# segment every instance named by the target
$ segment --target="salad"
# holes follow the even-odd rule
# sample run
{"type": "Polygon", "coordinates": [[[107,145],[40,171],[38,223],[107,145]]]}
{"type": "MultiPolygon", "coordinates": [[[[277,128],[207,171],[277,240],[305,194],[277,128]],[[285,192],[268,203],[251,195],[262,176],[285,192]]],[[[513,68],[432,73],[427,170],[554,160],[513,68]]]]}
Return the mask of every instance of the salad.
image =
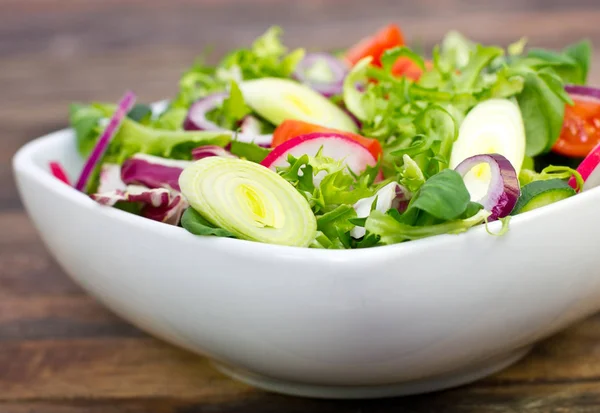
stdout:
{"type": "MultiPolygon", "coordinates": [[[[131,91],[118,103],[72,104],[69,115],[80,154],[88,159],[73,186],[99,203],[171,225],[177,225],[198,236],[228,237],[282,245],[331,249],[363,248],[398,243],[440,234],[455,234],[495,220],[502,220],[501,234],[507,230],[510,217],[568,198],[599,184],[600,90],[586,86],[592,45],[585,40],[558,51],[526,47],[525,38],[505,48],[480,44],[452,31],[428,54],[419,53],[407,46],[399,26],[392,24],[343,51],[334,53],[288,50],[280,41],[282,30],[274,26],[246,48],[234,50],[212,67],[200,59],[182,75],[177,93],[160,109],[138,102],[131,91]]],[[[53,162],[49,168],[58,179],[71,182],[60,164],[53,162]]]]}

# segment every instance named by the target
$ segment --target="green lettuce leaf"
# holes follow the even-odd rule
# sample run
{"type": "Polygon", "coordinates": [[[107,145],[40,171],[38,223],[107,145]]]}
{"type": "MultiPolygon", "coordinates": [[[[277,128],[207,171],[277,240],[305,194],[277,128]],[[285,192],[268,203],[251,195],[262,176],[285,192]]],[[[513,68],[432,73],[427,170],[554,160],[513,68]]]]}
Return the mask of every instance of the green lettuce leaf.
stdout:
{"type": "Polygon", "coordinates": [[[384,245],[392,244],[443,234],[457,234],[463,232],[476,225],[483,223],[489,215],[489,212],[481,210],[470,218],[451,221],[425,226],[412,226],[399,221],[391,214],[385,214],[375,210],[371,213],[367,219],[365,227],[369,233],[373,234],[379,237],[379,242],[384,245]]]}
{"type": "Polygon", "coordinates": [[[350,248],[350,238],[348,233],[354,226],[350,220],[356,217],[356,211],[349,205],[341,205],[333,210],[317,217],[317,228],[330,240],[339,240],[346,248],[350,248]]]}
{"type": "Polygon", "coordinates": [[[187,109],[195,101],[214,92],[223,91],[233,82],[238,83],[244,80],[255,79],[265,77],[280,77],[287,78],[291,76],[296,66],[303,58],[305,53],[303,49],[297,49],[289,53],[280,40],[282,33],[281,28],[274,26],[269,29],[262,35],[254,41],[251,47],[234,50],[227,55],[215,66],[206,65],[204,57],[198,59],[183,75],[180,81],[178,94],[171,106],[187,109]]]}
{"type": "Polygon", "coordinates": [[[78,104],[70,104],[70,111],[69,119],[71,127],[75,130],[77,146],[78,150],[82,156],[87,156],[91,153],[102,130],[100,123],[105,116],[101,110],[93,106],[78,104]]]}
{"type": "Polygon", "coordinates": [[[207,114],[208,119],[221,127],[228,130],[236,130],[241,120],[252,112],[245,102],[243,95],[238,85],[235,81],[231,81],[229,88],[229,93],[220,106],[214,109],[207,114]]]}
{"type": "Polygon", "coordinates": [[[587,39],[569,46],[561,52],[557,52],[544,49],[531,49],[528,54],[528,57],[540,60],[543,65],[550,65],[565,83],[579,84],[582,85],[586,83],[590,64],[592,51],[591,44],[587,39]]]}
{"type": "Polygon", "coordinates": [[[338,161],[324,156],[320,152],[314,157],[306,155],[296,158],[289,154],[288,158],[289,166],[277,168],[279,174],[294,186],[302,194],[306,197],[313,210],[317,214],[324,214],[333,210],[342,205],[352,205],[360,199],[372,196],[378,188],[388,182],[382,182],[377,185],[372,185],[379,168],[367,168],[362,174],[357,176],[352,174],[342,161],[338,161]]]}
{"type": "Polygon", "coordinates": [[[274,26],[261,36],[255,40],[250,49],[239,49],[232,52],[226,56],[219,66],[226,69],[237,68],[240,70],[243,80],[248,80],[266,77],[289,77],[293,72],[297,64],[301,61],[304,56],[304,49],[297,49],[286,55],[287,49],[281,42],[282,29],[276,26],[274,26]]]}

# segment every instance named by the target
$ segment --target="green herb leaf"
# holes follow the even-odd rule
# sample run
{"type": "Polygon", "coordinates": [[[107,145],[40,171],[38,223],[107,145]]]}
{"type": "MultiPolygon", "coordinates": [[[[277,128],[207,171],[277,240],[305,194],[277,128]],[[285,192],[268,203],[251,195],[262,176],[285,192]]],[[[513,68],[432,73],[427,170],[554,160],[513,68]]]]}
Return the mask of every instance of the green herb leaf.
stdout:
{"type": "Polygon", "coordinates": [[[523,91],[516,97],[522,114],[525,127],[526,137],[526,154],[532,157],[549,150],[558,138],[562,128],[563,123],[565,102],[553,91],[550,85],[541,77],[535,73],[531,72],[524,74],[525,83],[523,91]]]}
{"type": "Polygon", "coordinates": [[[416,195],[412,199],[406,212],[408,212],[413,209],[424,211],[436,218],[444,220],[452,220],[461,216],[466,210],[470,202],[470,195],[461,176],[455,170],[446,169],[428,179],[421,187],[416,195]]]}
{"type": "Polygon", "coordinates": [[[214,236],[235,238],[235,236],[230,232],[224,229],[216,227],[204,218],[196,211],[190,207],[184,211],[181,220],[182,227],[194,235],[205,236],[214,236]]]}
{"type": "Polygon", "coordinates": [[[573,83],[585,85],[587,83],[587,79],[591,60],[592,50],[592,46],[590,40],[584,40],[567,47],[563,52],[577,62],[579,69],[579,77],[573,80],[573,83]]]}
{"type": "Polygon", "coordinates": [[[405,154],[403,157],[403,164],[400,170],[400,176],[399,183],[405,187],[411,192],[417,192],[421,186],[425,183],[426,179],[422,171],[418,165],[409,155],[405,154]]]}
{"type": "Polygon", "coordinates": [[[253,143],[242,142],[234,140],[230,143],[230,152],[238,157],[243,158],[256,163],[261,163],[272,150],[265,148],[253,143]]]}
{"type": "Polygon", "coordinates": [[[234,129],[236,124],[246,116],[251,113],[251,109],[246,104],[241,91],[237,83],[232,81],[230,87],[229,95],[223,102],[221,109],[222,116],[225,120],[224,124],[220,125],[226,129],[234,129]]]}
{"type": "Polygon", "coordinates": [[[330,240],[339,239],[342,234],[345,234],[355,227],[349,220],[356,217],[356,213],[352,206],[346,205],[341,205],[333,210],[321,216],[317,217],[317,226],[318,230],[324,233],[330,240]]]}
{"type": "Polygon", "coordinates": [[[145,124],[149,122],[152,116],[152,108],[145,104],[136,104],[129,112],[127,115],[130,119],[140,123],[145,124]]]}
{"type": "Polygon", "coordinates": [[[528,52],[528,57],[540,60],[537,65],[541,66],[550,65],[558,75],[565,83],[580,84],[585,84],[587,79],[591,56],[591,43],[586,40],[572,45],[568,47],[561,52],[556,52],[543,49],[533,49],[528,52]]]}

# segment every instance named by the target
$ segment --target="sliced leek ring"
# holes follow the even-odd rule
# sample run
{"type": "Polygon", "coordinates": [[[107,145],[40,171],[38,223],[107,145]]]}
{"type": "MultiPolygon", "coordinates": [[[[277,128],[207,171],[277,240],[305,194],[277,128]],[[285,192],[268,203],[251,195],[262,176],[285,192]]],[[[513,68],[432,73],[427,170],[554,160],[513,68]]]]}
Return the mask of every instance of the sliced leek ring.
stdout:
{"type": "Polygon", "coordinates": [[[229,231],[241,239],[281,245],[307,247],[316,236],[316,219],[307,201],[291,184],[274,172],[263,166],[246,160],[216,157],[209,157],[200,160],[185,168],[179,177],[179,184],[182,192],[190,204],[197,212],[214,225],[229,231]]]}

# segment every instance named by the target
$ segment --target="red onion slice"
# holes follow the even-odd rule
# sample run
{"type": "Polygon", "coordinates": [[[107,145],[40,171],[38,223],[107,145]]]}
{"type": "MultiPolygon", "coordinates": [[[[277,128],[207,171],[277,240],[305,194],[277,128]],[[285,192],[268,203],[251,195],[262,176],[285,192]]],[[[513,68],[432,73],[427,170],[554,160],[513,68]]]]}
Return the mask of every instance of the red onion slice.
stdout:
{"type": "Polygon", "coordinates": [[[255,117],[250,115],[245,117],[242,121],[240,125],[240,131],[234,138],[239,141],[249,143],[254,143],[260,146],[270,147],[273,138],[273,134],[261,134],[261,125],[259,120],[255,117]]]}
{"type": "Polygon", "coordinates": [[[86,187],[93,171],[101,160],[111,141],[116,134],[123,120],[134,105],[136,100],[135,93],[128,91],[119,103],[116,110],[104,131],[100,137],[84,166],[75,187],[78,191],[83,191],[86,187]]]}
{"type": "Polygon", "coordinates": [[[491,177],[488,188],[487,194],[482,198],[475,201],[483,205],[484,209],[492,213],[488,220],[495,220],[509,215],[512,211],[520,195],[520,187],[516,171],[508,159],[501,155],[497,154],[482,154],[470,157],[461,162],[455,169],[463,178],[472,169],[478,165],[485,163],[489,165],[491,173],[491,177]]]}
{"type": "Polygon", "coordinates": [[[316,91],[327,97],[342,94],[343,88],[343,82],[348,72],[348,67],[344,62],[332,55],[327,53],[311,53],[306,55],[302,61],[297,65],[293,75],[296,80],[309,86],[316,91]],[[311,70],[319,68],[315,65],[322,65],[322,70],[327,71],[329,75],[328,79],[319,78],[311,74],[311,70]]]}
{"type": "Polygon", "coordinates": [[[219,156],[229,158],[238,158],[225,149],[221,147],[214,145],[207,145],[192,149],[192,158],[195,160],[199,160],[207,157],[214,156],[219,156]]]}
{"type": "Polygon", "coordinates": [[[222,128],[206,118],[207,113],[220,106],[229,94],[222,92],[212,94],[193,103],[189,110],[183,125],[184,130],[201,130],[230,132],[235,139],[242,142],[251,143],[255,143],[262,146],[270,146],[272,139],[272,134],[261,134],[258,122],[258,120],[248,115],[241,123],[241,131],[238,133],[222,128]]]}
{"type": "Polygon", "coordinates": [[[587,98],[595,100],[600,100],[600,89],[588,86],[574,85],[565,85],[565,91],[571,95],[575,95],[579,97],[587,98]]]}
{"type": "Polygon", "coordinates": [[[184,130],[198,130],[219,131],[224,129],[206,118],[206,114],[221,105],[223,101],[227,98],[228,94],[224,92],[219,93],[215,93],[198,100],[191,105],[183,125],[184,130]]]}

